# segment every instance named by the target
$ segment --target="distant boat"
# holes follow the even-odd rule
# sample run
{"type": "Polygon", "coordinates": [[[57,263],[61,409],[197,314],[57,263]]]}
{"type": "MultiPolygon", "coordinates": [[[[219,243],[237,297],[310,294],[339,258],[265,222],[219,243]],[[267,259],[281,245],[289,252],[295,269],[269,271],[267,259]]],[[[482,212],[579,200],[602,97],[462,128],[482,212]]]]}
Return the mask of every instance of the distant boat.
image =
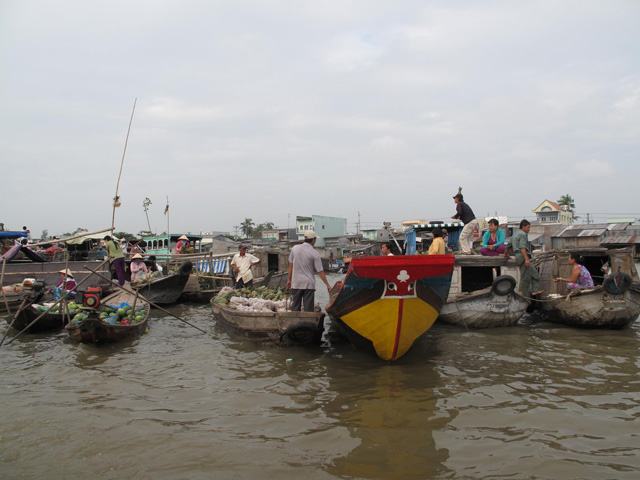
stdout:
{"type": "Polygon", "coordinates": [[[353,257],[343,282],[338,282],[331,293],[327,312],[336,328],[348,338],[355,347],[375,353],[380,359],[395,360],[403,356],[424,333],[433,325],[448,296],[454,264],[454,255],[412,255],[408,256],[381,256],[353,257]]]}
{"type": "Polygon", "coordinates": [[[176,303],[180,297],[186,285],[193,267],[192,261],[187,261],[182,263],[177,272],[163,277],[152,278],[148,281],[143,283],[130,283],[131,288],[138,291],[145,299],[154,304],[163,305],[170,305],[176,303]]]}
{"type": "Polygon", "coordinates": [[[586,328],[623,328],[632,324],[640,314],[640,286],[633,256],[633,247],[617,249],[596,248],[590,249],[576,249],[571,251],[580,253],[585,259],[584,265],[589,271],[594,281],[594,287],[586,287],[567,291],[565,282],[553,282],[554,277],[569,277],[573,268],[569,263],[569,250],[554,250],[534,256],[534,264],[539,269],[542,287],[544,292],[539,303],[541,310],[551,322],[586,328]]]}

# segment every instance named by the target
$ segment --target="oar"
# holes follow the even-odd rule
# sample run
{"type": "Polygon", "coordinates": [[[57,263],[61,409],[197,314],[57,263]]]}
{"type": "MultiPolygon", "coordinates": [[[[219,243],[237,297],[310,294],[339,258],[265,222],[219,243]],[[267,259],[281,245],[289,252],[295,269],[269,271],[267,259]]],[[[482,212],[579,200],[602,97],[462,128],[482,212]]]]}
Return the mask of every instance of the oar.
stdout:
{"type": "MultiPolygon", "coordinates": [[[[66,298],[67,292],[65,291],[61,298],[52,304],[48,309],[43,312],[21,331],[7,342],[7,345],[11,343],[19,337],[32,326],[41,318],[46,314],[58,304],[60,303],[66,298]]],[[[71,289],[70,292],[76,290],[83,283],[92,276],[88,276],[76,284],[76,286],[71,289]]],[[[98,267],[98,268],[105,264],[108,260],[104,260],[98,267]]],[[[93,273],[100,277],[104,279],[105,278],[98,274],[94,271],[93,273]]]]}
{"type": "MultiPolygon", "coordinates": [[[[169,315],[174,317],[192,327],[206,334],[207,332],[194,325],[178,316],[145,299],[145,301],[155,308],[169,315]]],[[[114,284],[119,288],[130,294],[137,295],[137,293],[129,289],[119,285],[120,284],[114,284]]],[[[83,267],[90,271],[99,277],[106,279],[106,278],[86,266],[83,267]]]]}
{"type": "Polygon", "coordinates": [[[27,302],[27,298],[23,298],[23,300],[20,306],[14,315],[8,329],[6,330],[2,339],[0,342],[0,347],[1,347],[5,340],[7,336],[9,331],[13,326],[18,316],[22,311],[25,307],[27,302]]]}

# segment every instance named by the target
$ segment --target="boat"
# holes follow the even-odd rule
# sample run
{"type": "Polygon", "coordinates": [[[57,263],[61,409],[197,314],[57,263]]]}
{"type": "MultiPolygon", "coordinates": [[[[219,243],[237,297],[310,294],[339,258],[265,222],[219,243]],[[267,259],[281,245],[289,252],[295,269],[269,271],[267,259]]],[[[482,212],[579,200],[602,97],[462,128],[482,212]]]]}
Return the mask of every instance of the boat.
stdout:
{"type": "Polygon", "coordinates": [[[73,320],[64,327],[72,340],[82,343],[100,344],[116,342],[131,339],[135,339],[147,331],[150,307],[149,303],[141,296],[132,292],[122,289],[102,299],[99,306],[91,310],[77,314],[73,320]],[[126,309],[127,305],[135,312],[139,312],[138,319],[134,318],[130,321],[119,323],[118,319],[121,315],[112,311],[126,309]]]}
{"type": "Polygon", "coordinates": [[[584,260],[583,264],[590,272],[594,282],[594,287],[579,288],[567,292],[565,282],[553,282],[554,277],[570,277],[572,268],[569,262],[569,250],[553,250],[534,256],[533,263],[540,271],[541,285],[544,290],[539,303],[539,308],[549,321],[576,327],[589,328],[603,328],[620,329],[630,325],[640,316],[640,285],[633,255],[633,247],[615,249],[597,248],[571,250],[583,256],[584,260]]]}
{"type": "Polygon", "coordinates": [[[488,328],[514,326],[529,308],[530,302],[518,293],[515,289],[519,276],[519,269],[513,257],[500,256],[456,255],[455,260],[455,265],[448,298],[446,304],[442,307],[438,321],[467,328],[488,328]]]}
{"type": "Polygon", "coordinates": [[[270,343],[279,346],[302,345],[319,344],[324,327],[325,314],[321,312],[302,312],[284,311],[280,312],[248,311],[240,310],[232,306],[217,303],[215,297],[211,301],[212,312],[218,321],[235,334],[245,339],[261,343],[270,343]]]}
{"type": "Polygon", "coordinates": [[[170,305],[176,303],[180,297],[188,281],[193,265],[191,261],[185,261],[180,266],[177,272],[173,274],[161,277],[155,277],[151,276],[149,280],[141,283],[134,282],[130,283],[131,288],[135,290],[149,302],[153,304],[162,305],[170,305]]]}
{"type": "Polygon", "coordinates": [[[330,294],[330,302],[326,309],[332,322],[340,333],[346,336],[355,347],[374,353],[380,358],[386,360],[397,360],[407,353],[412,346],[434,323],[448,296],[454,264],[454,255],[405,255],[399,256],[363,256],[353,257],[344,280],[336,283],[330,294]]]}
{"type": "Polygon", "coordinates": [[[71,321],[80,310],[72,307],[70,303],[66,313],[61,313],[59,309],[51,308],[53,304],[44,302],[46,303],[30,303],[16,314],[7,316],[6,320],[9,325],[16,330],[21,331],[28,327],[26,332],[31,334],[49,332],[60,330],[70,321],[71,321]]]}

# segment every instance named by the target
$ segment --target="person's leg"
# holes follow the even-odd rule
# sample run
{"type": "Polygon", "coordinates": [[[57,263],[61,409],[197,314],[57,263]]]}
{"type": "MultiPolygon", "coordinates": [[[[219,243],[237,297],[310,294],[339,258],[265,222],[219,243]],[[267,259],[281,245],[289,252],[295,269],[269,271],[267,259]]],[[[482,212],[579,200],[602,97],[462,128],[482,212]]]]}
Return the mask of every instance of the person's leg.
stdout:
{"type": "Polygon", "coordinates": [[[124,258],[119,258],[115,260],[114,260],[113,264],[116,271],[116,274],[118,278],[118,282],[120,286],[123,286],[125,282],[125,262],[124,258]]]}
{"type": "Polygon", "coordinates": [[[300,289],[292,289],[292,298],[291,311],[301,311],[302,301],[304,291],[300,289]]]}
{"type": "Polygon", "coordinates": [[[532,295],[536,295],[542,293],[543,291],[541,288],[539,272],[538,271],[535,267],[531,266],[530,268],[531,286],[532,295]]]}
{"type": "Polygon", "coordinates": [[[459,240],[460,248],[463,253],[470,253],[469,238],[473,231],[472,223],[470,222],[464,226],[460,235],[459,240]]]}
{"type": "Polygon", "coordinates": [[[519,290],[522,295],[528,296],[530,292],[531,282],[531,274],[530,272],[531,268],[526,266],[524,262],[520,266],[520,275],[519,290]]]}
{"type": "Polygon", "coordinates": [[[487,248],[484,247],[480,249],[480,254],[484,256],[497,256],[500,254],[496,251],[498,250],[491,250],[487,248]]]}
{"type": "Polygon", "coordinates": [[[302,298],[305,312],[313,312],[315,305],[315,290],[311,289],[305,289],[302,298]]]}
{"type": "Polygon", "coordinates": [[[505,254],[506,250],[506,245],[502,244],[495,249],[494,252],[496,252],[496,255],[500,255],[505,254]]]}

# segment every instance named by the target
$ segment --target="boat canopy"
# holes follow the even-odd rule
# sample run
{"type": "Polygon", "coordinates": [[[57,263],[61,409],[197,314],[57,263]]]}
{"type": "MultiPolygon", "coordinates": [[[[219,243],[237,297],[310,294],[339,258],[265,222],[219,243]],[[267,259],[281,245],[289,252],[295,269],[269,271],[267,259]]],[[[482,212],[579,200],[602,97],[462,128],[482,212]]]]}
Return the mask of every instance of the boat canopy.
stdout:
{"type": "Polygon", "coordinates": [[[12,238],[23,237],[27,237],[27,232],[23,231],[0,231],[0,238],[12,238]]]}
{"type": "Polygon", "coordinates": [[[28,258],[34,262],[44,263],[48,261],[43,258],[34,252],[34,251],[27,247],[23,245],[15,245],[4,254],[0,258],[0,264],[6,261],[7,263],[14,259],[17,255],[21,252],[28,258]]]}

